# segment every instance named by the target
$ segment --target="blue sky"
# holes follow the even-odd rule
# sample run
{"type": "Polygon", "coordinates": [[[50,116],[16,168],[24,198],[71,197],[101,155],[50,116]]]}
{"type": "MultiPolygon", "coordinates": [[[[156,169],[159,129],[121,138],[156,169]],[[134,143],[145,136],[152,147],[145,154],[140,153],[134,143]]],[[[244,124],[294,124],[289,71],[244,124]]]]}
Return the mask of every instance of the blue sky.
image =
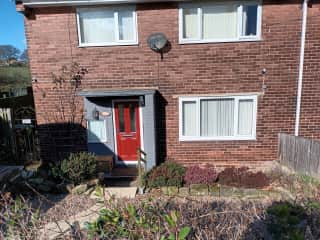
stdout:
{"type": "Polygon", "coordinates": [[[16,47],[22,51],[26,48],[26,43],[25,36],[23,19],[23,15],[17,12],[16,12],[15,8],[14,1],[10,0],[0,0],[0,45],[8,45],[8,44],[12,45],[16,47]]]}

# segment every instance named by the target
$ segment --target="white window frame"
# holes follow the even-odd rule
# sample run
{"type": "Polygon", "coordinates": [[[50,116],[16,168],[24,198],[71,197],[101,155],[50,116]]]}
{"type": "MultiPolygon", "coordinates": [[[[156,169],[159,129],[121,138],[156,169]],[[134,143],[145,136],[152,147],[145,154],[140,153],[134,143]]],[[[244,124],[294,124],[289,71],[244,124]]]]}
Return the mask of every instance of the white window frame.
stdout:
{"type": "Polygon", "coordinates": [[[179,141],[217,141],[240,140],[256,140],[256,129],[257,107],[257,95],[227,95],[223,96],[219,96],[207,97],[208,96],[200,97],[180,97],[179,100],[179,141]],[[200,100],[210,100],[212,99],[234,99],[234,130],[234,136],[200,136],[201,121],[201,117],[200,100]],[[252,135],[238,135],[238,121],[239,117],[238,112],[239,100],[253,100],[253,110],[252,135]],[[183,136],[183,101],[191,102],[196,102],[196,109],[197,113],[196,124],[196,136],[183,136]]]}
{"type": "Polygon", "coordinates": [[[136,7],[134,6],[121,6],[117,7],[103,7],[81,8],[77,8],[77,12],[76,14],[77,20],[78,42],[78,46],[81,47],[93,47],[106,46],[137,45],[138,43],[138,27],[137,20],[136,7]],[[87,43],[83,43],[81,38],[80,17],[80,13],[83,12],[94,11],[101,11],[105,10],[109,11],[113,11],[114,15],[115,25],[114,27],[115,31],[115,41],[113,42],[107,42],[87,43]],[[133,31],[134,39],[132,40],[120,40],[119,37],[119,30],[118,23],[119,25],[118,12],[120,11],[132,11],[133,17],[133,31]]]}
{"type": "Polygon", "coordinates": [[[98,120],[91,119],[87,120],[87,142],[88,144],[93,143],[106,143],[108,141],[107,130],[107,122],[104,118],[104,120],[98,120]],[[105,139],[95,140],[97,141],[91,140],[89,138],[90,131],[89,126],[89,121],[103,121],[104,124],[103,125],[104,130],[103,128],[104,132],[105,130],[105,139]]]}
{"type": "Polygon", "coordinates": [[[205,3],[183,3],[179,5],[179,44],[205,43],[233,42],[252,41],[261,41],[262,12],[261,0],[255,1],[244,1],[246,2],[239,1],[235,2],[233,1],[229,2],[205,3]],[[237,9],[237,38],[221,39],[202,39],[202,9],[209,5],[212,6],[214,5],[219,6],[224,6],[227,4],[231,5],[235,5],[237,9]],[[243,6],[248,5],[252,5],[254,4],[258,4],[257,13],[257,28],[255,36],[242,36],[241,31],[242,33],[242,16],[243,6]],[[187,8],[197,8],[198,18],[198,38],[183,38],[183,9],[187,8]]]}

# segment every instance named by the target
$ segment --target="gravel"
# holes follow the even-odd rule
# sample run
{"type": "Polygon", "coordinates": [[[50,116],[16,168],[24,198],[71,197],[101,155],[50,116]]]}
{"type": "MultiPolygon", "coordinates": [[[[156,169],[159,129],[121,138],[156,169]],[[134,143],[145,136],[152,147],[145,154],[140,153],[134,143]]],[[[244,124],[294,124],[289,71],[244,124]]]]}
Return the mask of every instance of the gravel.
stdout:
{"type": "Polygon", "coordinates": [[[43,223],[58,221],[67,219],[89,208],[95,204],[95,200],[86,195],[61,194],[49,194],[39,197],[35,198],[33,201],[33,206],[40,209],[41,216],[43,223]]]}

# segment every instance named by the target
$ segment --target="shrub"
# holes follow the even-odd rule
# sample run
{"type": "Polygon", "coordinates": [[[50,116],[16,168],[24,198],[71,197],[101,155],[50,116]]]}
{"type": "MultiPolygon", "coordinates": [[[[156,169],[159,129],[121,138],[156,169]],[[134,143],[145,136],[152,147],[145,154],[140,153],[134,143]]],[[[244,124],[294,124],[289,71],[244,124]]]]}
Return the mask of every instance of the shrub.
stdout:
{"type": "Polygon", "coordinates": [[[64,159],[59,165],[52,168],[52,172],[55,177],[59,177],[63,179],[71,182],[75,184],[79,184],[95,176],[97,163],[96,162],[96,158],[94,154],[85,152],[82,152],[73,154],[75,153],[70,154],[68,158],[64,159]]]}
{"type": "Polygon", "coordinates": [[[151,201],[146,201],[139,205],[135,205],[130,203],[125,205],[123,204],[109,207],[100,211],[99,218],[95,221],[90,223],[86,223],[86,227],[89,239],[156,239],[171,240],[169,239],[185,240],[191,232],[191,228],[187,226],[183,226],[181,222],[181,215],[178,211],[165,209],[162,205],[151,201]]]}
{"type": "Polygon", "coordinates": [[[286,202],[281,203],[277,203],[270,207],[267,211],[268,215],[267,222],[268,229],[274,239],[293,239],[300,240],[305,239],[306,223],[307,215],[305,209],[301,206],[286,202]]]}
{"type": "Polygon", "coordinates": [[[215,183],[217,180],[218,174],[215,169],[214,167],[207,165],[203,167],[197,166],[199,165],[195,165],[193,166],[188,166],[186,169],[184,180],[187,185],[194,184],[205,184],[209,185],[215,183]]]}
{"type": "Polygon", "coordinates": [[[146,172],[145,180],[145,184],[147,187],[154,188],[164,186],[175,186],[179,187],[182,186],[184,177],[185,175],[185,168],[182,166],[176,163],[172,162],[165,162],[159,166],[152,169],[147,173],[146,172]]]}
{"type": "Polygon", "coordinates": [[[219,183],[230,186],[238,187],[257,188],[262,188],[267,186],[270,184],[270,180],[264,173],[260,171],[255,173],[250,171],[247,167],[243,167],[239,168],[232,167],[230,168],[225,168],[219,175],[219,183]]]}

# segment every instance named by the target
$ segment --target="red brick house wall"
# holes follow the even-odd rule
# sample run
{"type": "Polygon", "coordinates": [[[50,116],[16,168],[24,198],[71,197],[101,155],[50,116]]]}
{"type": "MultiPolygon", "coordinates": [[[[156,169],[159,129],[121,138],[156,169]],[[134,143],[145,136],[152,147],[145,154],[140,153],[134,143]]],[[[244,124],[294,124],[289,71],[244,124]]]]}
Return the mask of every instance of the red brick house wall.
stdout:
{"type": "Polygon", "coordinates": [[[305,58],[305,63],[303,85],[302,97],[301,112],[300,131],[300,135],[308,138],[319,139],[320,137],[320,104],[319,100],[320,88],[320,44],[319,46],[320,38],[320,31],[319,27],[320,17],[320,12],[319,1],[314,1],[313,7],[308,9],[308,23],[306,39],[305,58]]]}
{"type": "MultiPolygon", "coordinates": [[[[255,166],[277,158],[277,138],[279,132],[294,133],[301,25],[301,1],[264,1],[262,8],[262,40],[253,42],[214,43],[202,44],[178,44],[178,3],[168,3],[137,4],[138,34],[139,44],[135,46],[115,46],[78,48],[78,41],[75,8],[71,7],[40,8],[34,10],[34,16],[25,21],[30,60],[31,74],[38,80],[33,85],[38,122],[40,126],[55,124],[52,117],[55,112],[55,104],[57,97],[52,90],[51,72],[57,72],[62,65],[77,62],[87,68],[89,72],[82,84],[82,88],[120,88],[157,87],[162,99],[161,104],[165,104],[165,110],[158,118],[158,139],[160,160],[167,158],[186,164],[201,163],[209,163],[221,166],[230,165],[246,165],[255,166]],[[257,141],[217,141],[179,142],[179,123],[178,96],[192,94],[212,94],[261,92],[263,78],[267,86],[266,94],[258,96],[258,107],[256,133],[257,141]],[[168,37],[172,48],[161,61],[158,54],[151,51],[147,44],[147,37],[153,32],[163,32],[168,37]],[[268,71],[263,77],[261,72],[264,68],[268,71]],[[46,91],[46,98],[42,96],[46,91]]],[[[305,137],[320,138],[320,87],[319,80],[320,51],[319,4],[315,3],[308,10],[305,69],[303,88],[300,134],[305,137]]],[[[74,140],[74,144],[81,148],[85,142],[74,140]]],[[[43,147],[44,156],[51,149],[43,147]]],[[[83,100],[79,98],[79,105],[83,100]]]]}

